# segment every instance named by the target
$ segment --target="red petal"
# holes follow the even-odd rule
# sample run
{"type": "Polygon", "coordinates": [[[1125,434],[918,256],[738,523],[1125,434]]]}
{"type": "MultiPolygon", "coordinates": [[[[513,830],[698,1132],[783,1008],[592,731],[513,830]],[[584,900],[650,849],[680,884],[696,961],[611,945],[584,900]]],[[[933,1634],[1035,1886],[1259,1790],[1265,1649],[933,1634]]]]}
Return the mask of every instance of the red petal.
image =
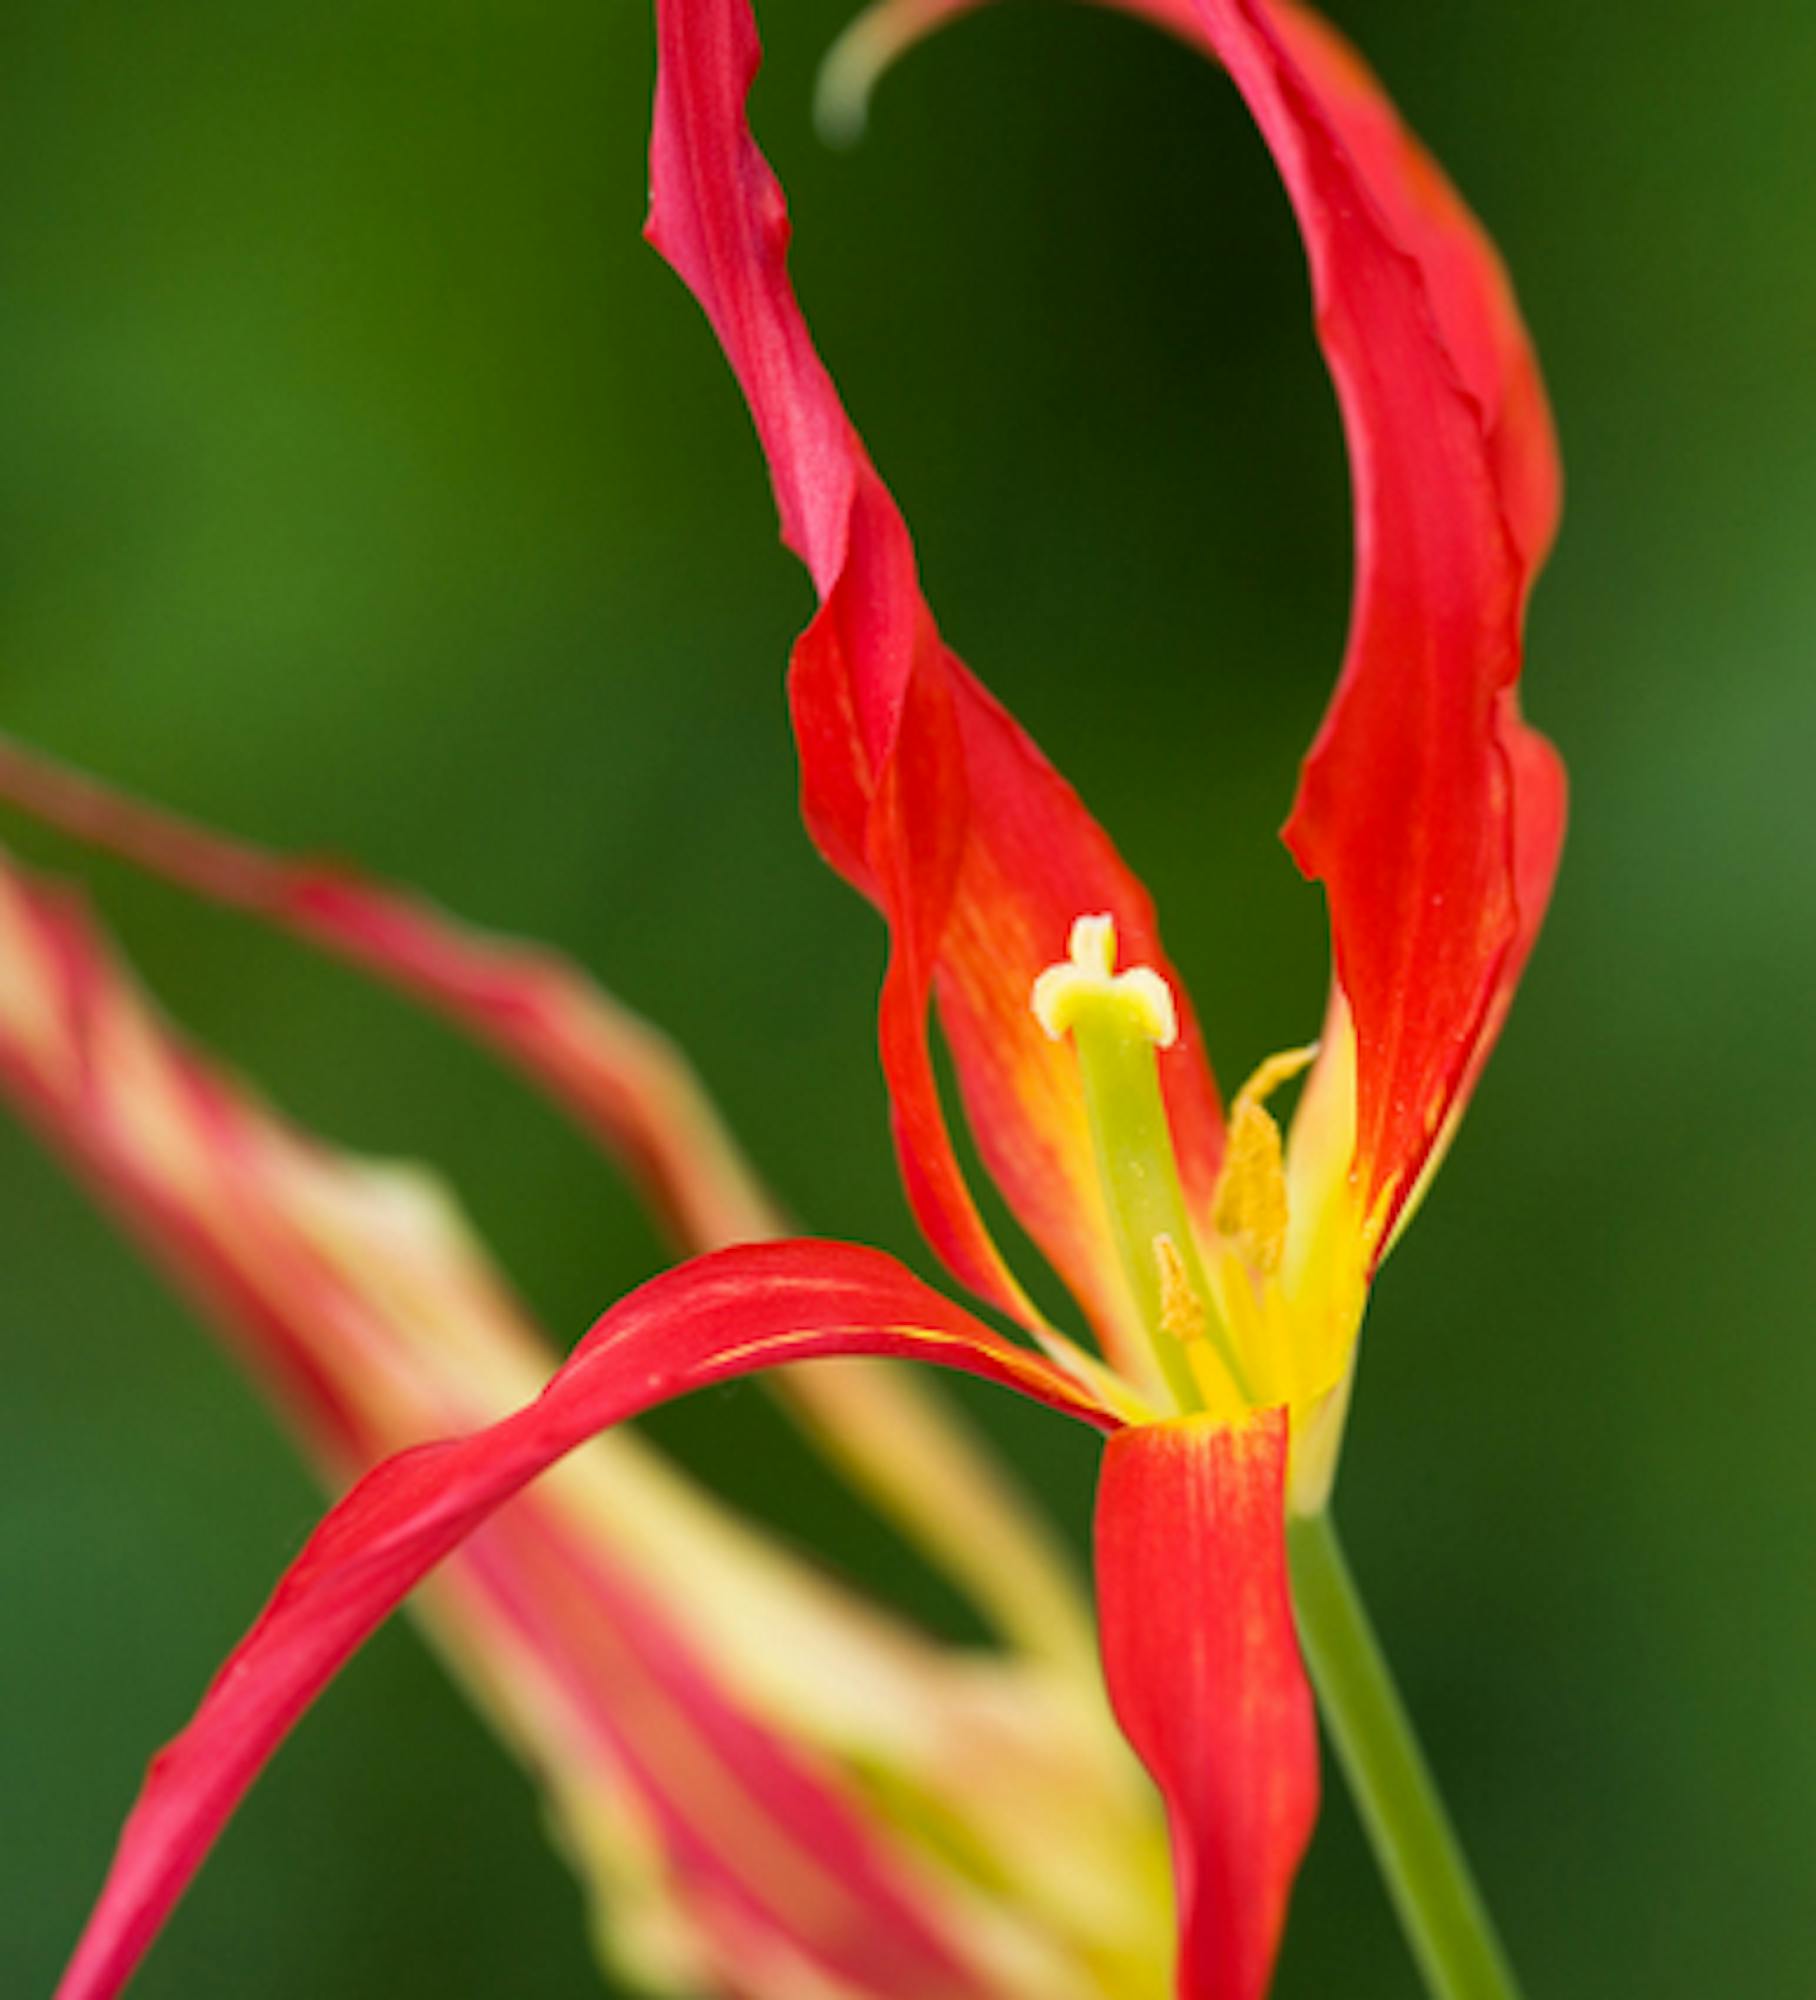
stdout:
{"type": "Polygon", "coordinates": [[[1343,406],[1357,509],[1356,583],[1348,651],[1334,703],[1309,757],[1286,837],[1302,867],[1328,888],[1338,976],[1356,1020],[1358,1068],[1357,1172],[1375,1243],[1382,1244],[1481,1062],[1547,895],[1563,820],[1554,762],[1519,719],[1514,700],[1525,598],[1556,521],[1558,477],[1548,409],[1503,270],[1486,238],[1349,49],[1312,15],[1251,0],[1199,0],[1197,15],[1272,147],[1308,245],[1321,341],[1343,406]]]}
{"type": "Polygon", "coordinates": [[[920,1359],[997,1382],[1105,1429],[1116,1421],[1047,1362],[1013,1347],[879,1253],[846,1245],[793,1242],[732,1249],[668,1272],[627,1297],[601,1319],[533,1404],[484,1430],[400,1454],[371,1472],[323,1521],[244,1640],[224,1665],[187,1728],[156,1759],[121,1837],[107,1884],[58,1992],[58,2000],[94,2000],[120,1990],[247,1787],[320,1689],[414,1585],[487,1522],[508,1499],[586,1438],[664,1400],[772,1365],[824,1356],[861,1353],[920,1359]]]}
{"type": "MultiPolygon", "coordinates": [[[[1514,900],[1518,921],[1514,937],[1499,967],[1482,1027],[1469,1051],[1466,1066],[1440,1120],[1436,1140],[1426,1154],[1417,1177],[1393,1204],[1393,1229],[1398,1230],[1409,1220],[1444,1152],[1495,1041],[1540,928],[1559,860],[1567,813],[1567,781],[1562,762],[1552,745],[1539,733],[1519,725],[1515,717],[1508,737],[1511,783],[1514,900]]],[[[1382,1239],[1383,1249],[1392,1242],[1391,1236],[1382,1239]]]]}
{"type": "MultiPolygon", "coordinates": [[[[786,276],[787,221],[781,192],[745,124],[745,98],[760,55],[744,0],[665,0],[660,9],[661,70],[653,144],[651,237],[701,300],[743,386],[771,467],[785,537],[807,563],[823,604],[794,653],[791,693],[809,827],[831,862],[878,903],[891,925],[893,953],[882,1006],[881,1041],[908,1190],[930,1239],[965,1282],[1027,1321],[1033,1313],[982,1225],[954,1157],[928,1053],[925,1015],[935,993],[979,1147],[1017,1215],[1079,1295],[1112,1349],[1120,1349],[1127,1311],[1071,1056],[1040,1033],[1027,1004],[1035,976],[1063,955],[1073,918],[1098,911],[1115,915],[1127,955],[1164,968],[1147,897],[1067,786],[943,644],[919,588],[909,536],[815,353],[786,276]]],[[[1220,1145],[1220,1115],[1190,1019],[1165,1068],[1186,1177],[1207,1198],[1220,1145]]]]}
{"type": "Polygon", "coordinates": [[[1402,122],[1380,84],[1350,45],[1314,12],[1280,5],[1272,13],[1280,38],[1317,96],[1318,108],[1347,149],[1352,168],[1398,247],[1414,263],[1449,363],[1476,404],[1499,497],[1528,575],[1543,562],[1555,535],[1563,491],[1552,413],[1506,269],[1494,245],[1432,156],[1402,122]]]}
{"type": "Polygon", "coordinates": [[[1258,2000],[1268,1986],[1293,1880],[1317,1814],[1318,1764],[1313,1703],[1298,1651],[1286,1565],[1283,1516],[1288,1431],[1284,1411],[1269,1411],[1233,1427],[1200,1417],[1121,1431],[1107,1446],[1097,1508],[1097,1568],[1104,1667],[1116,1716],[1164,1795],[1172,1838],[1180,1925],[1178,2000],[1258,2000]]]}

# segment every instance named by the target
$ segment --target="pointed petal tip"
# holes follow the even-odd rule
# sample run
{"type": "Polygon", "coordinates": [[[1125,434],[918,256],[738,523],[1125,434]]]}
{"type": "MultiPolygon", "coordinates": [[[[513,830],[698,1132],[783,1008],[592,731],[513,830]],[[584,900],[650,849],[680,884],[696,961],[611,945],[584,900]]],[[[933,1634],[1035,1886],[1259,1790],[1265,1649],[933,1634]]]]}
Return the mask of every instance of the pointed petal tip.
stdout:
{"type": "Polygon", "coordinates": [[[820,142],[835,151],[853,151],[867,135],[871,100],[883,69],[868,32],[869,16],[861,16],[848,25],[828,48],[815,75],[812,100],[812,121],[820,142]]]}
{"type": "Polygon", "coordinates": [[[883,78],[910,49],[949,18],[977,4],[977,0],[878,0],[853,18],[824,53],[816,78],[814,92],[814,123],[824,143],[846,149],[856,145],[867,131],[872,101],[883,78]]]}

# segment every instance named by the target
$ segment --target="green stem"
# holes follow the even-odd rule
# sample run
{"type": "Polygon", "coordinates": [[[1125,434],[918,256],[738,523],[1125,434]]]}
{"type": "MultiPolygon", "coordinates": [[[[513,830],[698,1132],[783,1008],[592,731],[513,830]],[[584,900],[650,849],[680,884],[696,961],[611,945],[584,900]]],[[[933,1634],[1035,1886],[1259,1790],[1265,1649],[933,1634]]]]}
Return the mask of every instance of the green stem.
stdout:
{"type": "Polygon", "coordinates": [[[1351,1789],[1412,1952],[1433,2000],[1518,2000],[1518,1988],[1434,1784],[1356,1589],[1328,1513],[1292,1520],[1288,1534],[1293,1593],[1302,1643],[1330,1738],[1351,1789]]]}

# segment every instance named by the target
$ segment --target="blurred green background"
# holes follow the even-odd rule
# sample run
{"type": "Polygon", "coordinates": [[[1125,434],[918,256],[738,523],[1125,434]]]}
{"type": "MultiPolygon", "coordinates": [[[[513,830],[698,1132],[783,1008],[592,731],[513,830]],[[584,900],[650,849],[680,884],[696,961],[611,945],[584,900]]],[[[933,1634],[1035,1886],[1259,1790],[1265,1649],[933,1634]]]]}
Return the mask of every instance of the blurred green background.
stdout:
{"type": "MultiPolygon", "coordinates": [[[[652,43],[640,9],[588,0],[253,9],[207,0],[13,0],[0,27],[0,721],[58,752],[233,829],[359,857],[474,916],[559,941],[679,1034],[802,1219],[921,1258],[895,1187],[870,1036],[880,930],[799,834],[779,676],[810,598],[782,552],[749,426],[702,319],[639,238],[652,43]]],[[[1816,15],[1785,0],[1453,7],[1352,0],[1339,13],[1501,240],[1558,401],[1571,483],[1566,533],[1534,610],[1527,705],[1571,760],[1575,826],[1554,917],[1461,1144],[1374,1303],[1341,1500],[1351,1551],[1499,1914],[1536,1996],[1799,1994],[1815,1990],[1810,1436],[1816,1415],[1813,1266],[1816,634],[1816,188],[1807,145],[1816,15]]],[[[1325,970],[1320,911],[1273,838],[1340,650],[1348,508],[1334,409],[1310,339],[1300,251],[1264,154],[1224,81],[1150,33],[1090,12],[1020,7],[965,26],[886,84],[868,145],[835,157],[808,130],[809,81],[840,7],[772,7],[758,126],[793,198],[798,280],[823,349],[912,523],[947,632],[1079,784],[1155,889],[1226,1078],[1317,1026],[1325,970]]],[[[0,1126],[0,1987],[45,1992],[94,1889],[132,1784],[305,1533],[317,1500],[249,1390],[33,1146],[0,1126]]],[[[135,1989],[157,1996],[597,1993],[570,1881],[540,1843],[532,1798],[401,1626],[370,1649],[261,1786],[135,1989]]],[[[169,1008],[307,1120],[349,1144],[440,1161],[551,1326],[570,1338],[660,1255],[624,1190],[558,1122],[454,1038],[297,950],[23,834],[27,853],[81,871],[169,1008]]],[[[940,1621],[951,1609],[793,1457],[752,1394],[728,1390],[661,1422],[716,1483],[940,1621]]],[[[1413,1978],[1336,1783],[1285,1949],[1282,2000],[1407,1995],[1413,1978]]],[[[1081,1534],[1092,1460],[1085,1438],[984,1397],[978,1407],[1081,1534]]]]}

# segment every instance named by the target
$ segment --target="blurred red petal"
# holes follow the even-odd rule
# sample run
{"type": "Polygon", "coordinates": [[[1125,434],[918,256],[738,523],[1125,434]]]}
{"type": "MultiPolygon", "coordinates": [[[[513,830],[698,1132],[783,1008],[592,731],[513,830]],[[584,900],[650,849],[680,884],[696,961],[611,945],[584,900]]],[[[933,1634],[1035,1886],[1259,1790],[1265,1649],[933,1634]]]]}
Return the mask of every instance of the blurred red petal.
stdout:
{"type": "MultiPolygon", "coordinates": [[[[966,1949],[962,1912],[945,1883],[908,1864],[861,1784],[777,1728],[737,1693],[664,1605],[614,1562],[597,1540],[582,1542],[552,1512],[518,1504],[503,1509],[462,1551],[459,1574],[476,1578],[487,1663],[515,1643],[531,1661],[528,1672],[565,1707],[588,1753],[631,1794],[660,1851],[667,1885],[715,1993],[785,2000],[819,1985],[868,2000],[988,2000],[1001,1989],[966,1949]]],[[[552,1793],[571,1802],[568,1838],[597,1829],[601,1807],[581,1796],[584,1773],[548,1773],[552,1793]]]]}
{"type": "Polygon", "coordinates": [[[133,798],[0,735],[0,799],[82,841],[103,848],[214,902],[246,911],[326,949],[445,1016],[528,1075],[627,1168],[681,1250],[692,1251],[783,1233],[779,1215],[684,1059],[664,1035],[550,950],[467,927],[423,898],[364,879],[348,865],[272,855],[133,798]]]}
{"type": "Polygon", "coordinates": [[[58,1991],[58,2000],[101,2000],[122,1987],[250,1783],[308,1705],[370,1633],[428,1572],[488,1522],[505,1502],[585,1439],[664,1400],[781,1363],[852,1353],[920,1359],[996,1382],[1104,1429],[1117,1421],[1048,1362],[1013,1347],[880,1253],[847,1245],[795,1242],[736,1248],[693,1262],[653,1280],[606,1313],[531,1405],[481,1431],[402,1453],[375,1469],[327,1516],[283,1578],[261,1617],[226,1662],[188,1726],[155,1760],[123,1832],[106,1885],[58,1991]]]}
{"type": "MultiPolygon", "coordinates": [[[[786,274],[788,227],[782,193],[746,127],[745,100],[760,54],[744,0],[670,1],[658,10],[662,57],[652,155],[651,238],[699,297],[742,384],[770,465],[785,538],[809,566],[822,604],[794,654],[791,695],[808,825],[830,861],[879,905],[892,927],[892,959],[882,1005],[881,1044],[908,1191],[931,1241],[962,1280],[1031,1325],[1036,1317],[981,1221],[953,1152],[927,1044],[927,1003],[936,996],[978,1147],[1016,1214],[1081,1299],[1114,1353],[1139,1353],[1101,1200],[1076,1070],[1068,1050],[1047,1040],[1028,1010],[1034,977],[1064,954],[1071,921],[1082,913],[1114,914],[1127,957],[1166,968],[1147,897],[1066,784],[942,642],[919,587],[909,535],[815,353],[786,274]]],[[[1186,1179],[1208,1201],[1220,1145],[1220,1113],[1190,1017],[1163,1067],[1186,1179]]]]}
{"type": "Polygon", "coordinates": [[[1180,1939],[1176,1990],[1180,2000],[1260,2000],[1270,1980],[1292,1884],[1317,1814],[1318,1764],[1313,1702],[1299,1655],[1287,1574],[1284,1529],[1287,1424],[1284,1411],[1269,1411],[1234,1426],[1199,1417],[1121,1431],[1107,1445],[1097,1507],[1097,1568],[1103,1656],[1116,1717],[1163,1794],[1173,1843],[1180,1939]]]}

